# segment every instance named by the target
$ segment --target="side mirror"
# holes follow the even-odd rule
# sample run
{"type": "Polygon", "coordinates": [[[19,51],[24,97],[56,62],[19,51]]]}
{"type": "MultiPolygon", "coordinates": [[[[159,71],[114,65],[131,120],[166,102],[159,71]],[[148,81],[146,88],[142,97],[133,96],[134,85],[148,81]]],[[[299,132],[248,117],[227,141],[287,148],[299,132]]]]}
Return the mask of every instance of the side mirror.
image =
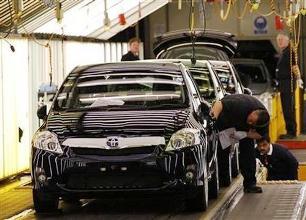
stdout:
{"type": "Polygon", "coordinates": [[[205,101],[201,101],[201,105],[200,106],[202,114],[207,115],[209,114],[210,110],[210,104],[209,103],[205,101]]]}
{"type": "Polygon", "coordinates": [[[37,114],[38,118],[44,120],[46,118],[47,114],[47,107],[48,106],[44,105],[40,107],[39,107],[37,111],[37,114]]]}
{"type": "Polygon", "coordinates": [[[248,95],[252,95],[253,94],[252,91],[248,88],[243,88],[243,93],[248,95]]]}

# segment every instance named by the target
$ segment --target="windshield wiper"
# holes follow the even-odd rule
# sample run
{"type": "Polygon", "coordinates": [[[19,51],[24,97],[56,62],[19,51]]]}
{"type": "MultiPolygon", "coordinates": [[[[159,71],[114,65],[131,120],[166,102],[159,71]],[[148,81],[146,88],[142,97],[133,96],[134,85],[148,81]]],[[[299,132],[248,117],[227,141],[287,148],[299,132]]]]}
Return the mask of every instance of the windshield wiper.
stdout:
{"type": "Polygon", "coordinates": [[[142,109],[147,109],[147,106],[145,105],[122,105],[118,106],[118,105],[116,106],[105,106],[103,109],[107,111],[116,110],[124,110],[129,109],[127,110],[133,109],[137,109],[137,110],[139,109],[144,110],[142,109]]]}
{"type": "Polygon", "coordinates": [[[100,110],[109,111],[114,110],[118,110],[123,109],[121,110],[130,109],[147,109],[147,106],[141,105],[110,105],[106,106],[98,106],[90,107],[76,108],[71,108],[66,110],[69,111],[85,111],[100,110]]]}
{"type": "Polygon", "coordinates": [[[156,105],[148,106],[148,109],[160,109],[167,108],[171,109],[175,108],[173,109],[180,108],[188,108],[189,106],[185,104],[174,104],[166,103],[168,104],[164,103],[166,104],[162,104],[156,105]]]}

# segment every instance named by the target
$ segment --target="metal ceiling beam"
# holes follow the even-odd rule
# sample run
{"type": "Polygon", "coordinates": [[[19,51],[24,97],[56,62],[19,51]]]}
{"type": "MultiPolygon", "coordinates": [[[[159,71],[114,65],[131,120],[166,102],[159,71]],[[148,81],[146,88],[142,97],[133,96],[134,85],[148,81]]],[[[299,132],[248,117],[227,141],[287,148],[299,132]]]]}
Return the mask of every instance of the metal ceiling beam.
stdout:
{"type": "MultiPolygon", "coordinates": [[[[155,11],[167,4],[169,0],[158,0],[160,1],[152,0],[147,0],[142,2],[140,6],[137,6],[131,10],[127,12],[125,12],[127,24],[133,24],[155,11]],[[140,15],[139,10],[141,10],[141,14],[140,15]]],[[[119,20],[116,18],[110,22],[110,29],[106,28],[105,27],[101,21],[101,27],[98,29],[89,34],[88,37],[92,37],[106,40],[110,38],[121,31],[122,31],[130,26],[126,25],[124,26],[120,25],[119,20]]]]}

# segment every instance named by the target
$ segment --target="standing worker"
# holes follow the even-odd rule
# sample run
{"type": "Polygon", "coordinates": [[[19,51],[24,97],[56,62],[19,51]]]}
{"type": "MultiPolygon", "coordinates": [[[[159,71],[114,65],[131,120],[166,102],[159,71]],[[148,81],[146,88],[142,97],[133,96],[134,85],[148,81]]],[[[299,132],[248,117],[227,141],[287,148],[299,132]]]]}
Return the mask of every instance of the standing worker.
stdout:
{"type": "Polygon", "coordinates": [[[131,40],[130,38],[128,45],[129,45],[129,49],[128,53],[124,54],[121,59],[121,61],[132,61],[139,60],[139,42],[140,42],[138,38],[132,38],[131,40]]]}
{"type": "Polygon", "coordinates": [[[279,144],[270,144],[270,137],[264,137],[256,141],[257,145],[256,156],[267,169],[268,171],[267,180],[297,180],[298,172],[297,173],[298,167],[298,162],[292,153],[287,149],[283,146],[279,144]]]}
{"type": "Polygon", "coordinates": [[[270,117],[268,112],[262,103],[257,99],[249,95],[241,94],[226,95],[222,100],[215,102],[211,110],[210,114],[212,118],[216,119],[216,125],[219,131],[221,131],[230,128],[234,128],[238,131],[245,131],[245,136],[239,142],[239,148],[240,152],[239,157],[241,173],[244,178],[243,184],[245,193],[262,193],[262,188],[257,186],[256,185],[256,176],[255,178],[256,168],[255,145],[254,139],[259,139],[268,133],[268,128],[270,117]]]}
{"type": "Polygon", "coordinates": [[[281,100],[282,108],[286,126],[287,134],[279,136],[282,139],[291,139],[296,137],[296,126],[294,106],[294,101],[295,81],[297,81],[299,87],[303,87],[303,83],[300,77],[299,69],[297,65],[292,65],[292,72],[294,73],[294,77],[292,77],[291,72],[291,63],[293,62],[293,58],[294,54],[290,54],[290,50],[289,37],[284,34],[277,34],[277,44],[281,51],[280,57],[277,64],[276,71],[276,78],[279,83],[279,88],[281,100]]]}

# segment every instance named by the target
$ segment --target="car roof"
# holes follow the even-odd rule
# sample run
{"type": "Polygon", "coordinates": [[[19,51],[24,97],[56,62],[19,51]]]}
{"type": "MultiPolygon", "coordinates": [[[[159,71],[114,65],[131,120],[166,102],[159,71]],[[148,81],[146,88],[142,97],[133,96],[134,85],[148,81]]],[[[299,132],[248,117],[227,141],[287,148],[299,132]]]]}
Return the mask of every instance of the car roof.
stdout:
{"type": "Polygon", "coordinates": [[[120,62],[108,63],[98,64],[79,66],[75,68],[72,72],[72,73],[77,74],[104,73],[108,73],[110,74],[114,72],[139,71],[145,71],[160,72],[164,71],[179,74],[181,73],[180,64],[178,63],[162,63],[143,61],[138,62],[132,61],[127,61],[125,62],[120,62]]]}

